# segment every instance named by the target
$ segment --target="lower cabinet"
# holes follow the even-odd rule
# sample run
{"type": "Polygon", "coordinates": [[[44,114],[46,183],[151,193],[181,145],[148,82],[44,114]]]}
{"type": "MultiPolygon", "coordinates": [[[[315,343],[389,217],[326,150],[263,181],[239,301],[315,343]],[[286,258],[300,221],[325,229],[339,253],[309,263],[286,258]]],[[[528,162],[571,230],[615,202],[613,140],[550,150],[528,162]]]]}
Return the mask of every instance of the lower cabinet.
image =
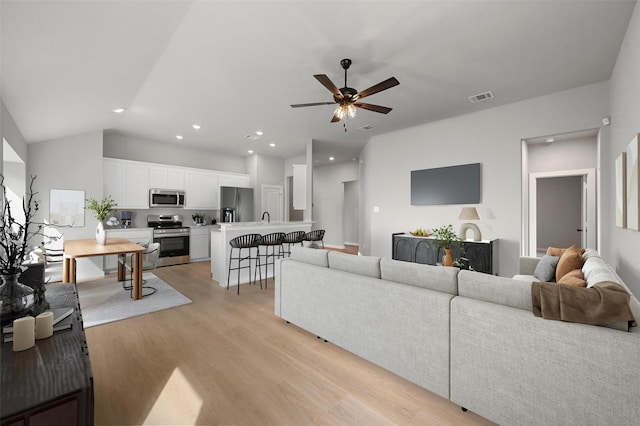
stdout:
{"type": "Polygon", "coordinates": [[[211,230],[207,227],[192,227],[190,235],[190,257],[191,261],[206,260],[210,258],[210,236],[211,230]]]}
{"type": "MultiPolygon", "coordinates": [[[[434,265],[441,263],[444,255],[444,251],[428,243],[433,239],[426,237],[415,237],[409,234],[403,233],[392,234],[392,258],[397,260],[434,265]]],[[[493,240],[489,241],[462,241],[464,252],[462,256],[454,250],[453,254],[454,258],[460,257],[463,258],[463,267],[467,269],[490,274],[498,274],[494,269],[493,264],[496,257],[497,244],[498,240],[493,240]]]]}

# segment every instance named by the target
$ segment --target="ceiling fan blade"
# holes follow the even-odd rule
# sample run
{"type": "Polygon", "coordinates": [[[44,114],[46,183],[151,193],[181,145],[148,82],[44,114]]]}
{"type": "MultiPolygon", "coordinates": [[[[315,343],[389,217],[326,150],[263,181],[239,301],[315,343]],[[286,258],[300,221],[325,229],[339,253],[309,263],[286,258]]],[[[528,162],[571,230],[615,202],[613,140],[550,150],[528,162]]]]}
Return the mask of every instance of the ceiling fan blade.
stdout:
{"type": "Polygon", "coordinates": [[[325,87],[335,96],[340,99],[344,98],[343,97],[342,93],[340,91],[337,87],[326,75],[322,74],[313,76],[325,87]]]}
{"type": "Polygon", "coordinates": [[[392,108],[381,106],[364,103],[358,102],[353,104],[356,105],[354,106],[361,108],[376,112],[385,114],[389,113],[392,109],[392,108]]]}
{"type": "Polygon", "coordinates": [[[341,120],[339,116],[338,115],[334,113],[334,114],[330,122],[332,123],[339,122],[341,120]]]}
{"type": "Polygon", "coordinates": [[[392,77],[371,87],[360,92],[354,96],[354,99],[361,99],[392,87],[399,85],[399,81],[394,77],[392,77]]]}
{"type": "Polygon", "coordinates": [[[297,104],[289,105],[293,108],[306,107],[312,106],[327,105],[332,105],[336,103],[334,102],[318,102],[314,103],[297,104]]]}

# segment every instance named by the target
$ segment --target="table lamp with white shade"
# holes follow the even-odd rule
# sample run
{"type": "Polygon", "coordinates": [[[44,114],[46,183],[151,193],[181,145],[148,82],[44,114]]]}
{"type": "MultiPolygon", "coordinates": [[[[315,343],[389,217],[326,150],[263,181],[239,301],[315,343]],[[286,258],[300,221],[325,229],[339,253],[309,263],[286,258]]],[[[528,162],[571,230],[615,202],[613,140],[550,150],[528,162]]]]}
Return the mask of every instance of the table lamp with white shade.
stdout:
{"type": "MultiPolygon", "coordinates": [[[[473,230],[473,241],[481,241],[482,238],[480,229],[476,224],[472,223],[463,223],[460,228],[459,237],[464,240],[466,239],[466,235],[468,230],[473,230]]],[[[459,219],[462,220],[479,220],[480,218],[477,209],[474,207],[463,207],[460,214],[459,219]]]]}

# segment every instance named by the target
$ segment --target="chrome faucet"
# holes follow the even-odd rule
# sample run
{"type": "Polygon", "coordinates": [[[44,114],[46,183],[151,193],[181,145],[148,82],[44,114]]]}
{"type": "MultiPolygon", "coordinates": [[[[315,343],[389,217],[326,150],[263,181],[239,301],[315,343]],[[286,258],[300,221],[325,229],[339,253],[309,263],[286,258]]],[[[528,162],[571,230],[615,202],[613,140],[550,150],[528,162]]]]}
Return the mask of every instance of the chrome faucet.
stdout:
{"type": "Polygon", "coordinates": [[[268,211],[264,211],[262,215],[261,219],[263,222],[266,214],[268,222],[269,224],[270,222],[270,215],[268,211]]]}

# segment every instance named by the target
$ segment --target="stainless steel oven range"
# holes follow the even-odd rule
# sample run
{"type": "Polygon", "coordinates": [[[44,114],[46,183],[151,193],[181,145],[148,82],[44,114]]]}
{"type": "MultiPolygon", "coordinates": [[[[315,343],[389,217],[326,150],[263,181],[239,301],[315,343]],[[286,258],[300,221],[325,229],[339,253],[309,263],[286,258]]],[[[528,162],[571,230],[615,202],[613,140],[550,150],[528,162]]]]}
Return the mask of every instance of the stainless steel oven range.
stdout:
{"type": "Polygon", "coordinates": [[[182,225],[182,215],[148,215],[147,220],[148,226],[153,228],[153,242],[160,242],[160,250],[158,266],[165,266],[186,263],[190,262],[189,242],[190,236],[190,228],[182,225]]]}

